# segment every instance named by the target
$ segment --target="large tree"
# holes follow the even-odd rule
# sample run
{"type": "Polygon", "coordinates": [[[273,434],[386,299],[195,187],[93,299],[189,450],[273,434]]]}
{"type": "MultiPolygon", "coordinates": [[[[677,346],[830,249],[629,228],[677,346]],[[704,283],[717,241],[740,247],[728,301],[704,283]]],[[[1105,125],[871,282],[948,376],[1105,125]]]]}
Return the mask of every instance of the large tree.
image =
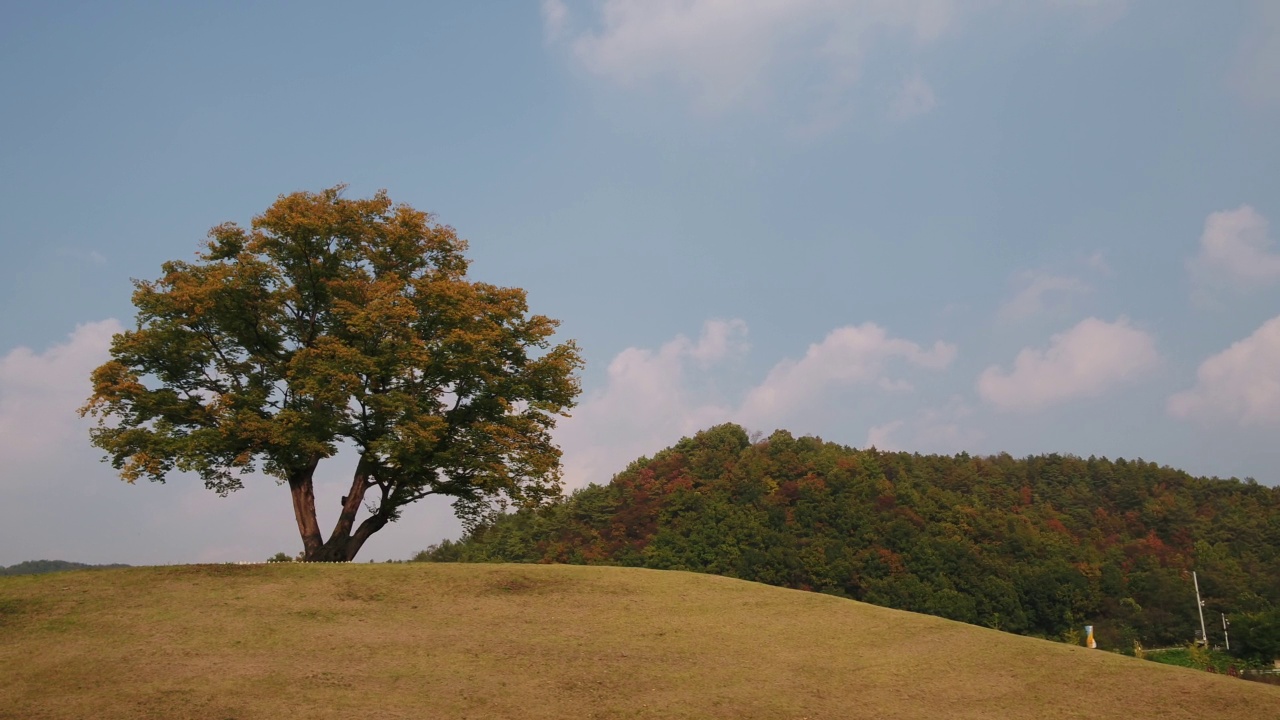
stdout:
{"type": "Polygon", "coordinates": [[[143,478],[161,482],[176,471],[197,474],[210,489],[225,497],[259,469],[289,487],[306,560],[351,560],[373,533],[397,519],[405,506],[430,495],[450,495],[463,522],[474,521],[495,503],[533,504],[560,493],[559,453],[550,436],[557,416],[566,414],[578,392],[579,355],[574,343],[550,344],[558,321],[528,313],[525,291],[467,280],[466,242],[427,213],[391,202],[384,191],[369,199],[344,199],[341,188],[282,196],[246,229],[230,222],[213,228],[195,262],[169,261],[156,281],[135,281],[136,328],[114,336],[110,360],[92,373],[94,392],[81,412],[99,418],[91,438],[127,482],[143,478]],[[334,530],[324,540],[316,516],[313,477],[319,462],[335,455],[344,444],[359,454],[334,530]]]}

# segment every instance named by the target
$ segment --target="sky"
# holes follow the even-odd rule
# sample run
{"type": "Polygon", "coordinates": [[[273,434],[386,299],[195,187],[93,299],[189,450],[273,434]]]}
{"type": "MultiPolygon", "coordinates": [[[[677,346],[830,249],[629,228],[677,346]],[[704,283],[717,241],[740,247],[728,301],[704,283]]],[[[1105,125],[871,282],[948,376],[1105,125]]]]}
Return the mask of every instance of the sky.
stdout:
{"type": "MultiPolygon", "coordinates": [[[[586,359],[579,405],[557,430],[568,488],[606,482],[629,463],[706,427],[729,420],[766,435],[779,428],[851,446],[933,453],[1057,453],[1145,459],[1204,475],[1280,482],[1280,2],[1241,0],[493,0],[482,3],[6,3],[0,6],[0,513],[0,565],[41,558],[138,564],[254,560],[301,549],[287,491],[265,476],[224,500],[183,475],[164,483],[124,484],[88,443],[88,423],[76,415],[113,334],[134,323],[130,278],[157,278],[162,261],[191,257],[212,225],[248,222],[282,194],[346,184],[353,198],[386,188],[392,199],[431,212],[469,241],[474,279],[527,289],[531,310],[562,320],[559,338],[577,340],[586,359]]],[[[400,559],[461,531],[446,501],[419,504],[368,542],[359,559],[400,559]]],[[[355,461],[348,452],[321,465],[317,493],[322,525],[332,524],[355,461]]]]}

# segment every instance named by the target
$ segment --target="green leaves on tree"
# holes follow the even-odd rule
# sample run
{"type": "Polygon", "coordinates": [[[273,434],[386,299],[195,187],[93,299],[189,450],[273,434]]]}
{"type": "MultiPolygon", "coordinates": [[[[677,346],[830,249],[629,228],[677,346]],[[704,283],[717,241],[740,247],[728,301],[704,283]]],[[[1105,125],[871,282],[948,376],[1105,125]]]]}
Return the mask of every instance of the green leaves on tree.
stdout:
{"type": "Polygon", "coordinates": [[[559,452],[549,436],[557,417],[567,412],[579,391],[576,372],[582,364],[574,343],[552,344],[557,321],[529,313],[524,291],[469,280],[465,241],[425,212],[391,202],[384,191],[369,199],[346,199],[341,186],[318,192],[282,196],[246,229],[232,223],[215,226],[194,262],[167,261],[158,280],[135,281],[136,327],[113,338],[111,360],[92,372],[93,394],[81,411],[99,419],[90,437],[125,480],[164,481],[176,472],[194,473],[213,491],[225,495],[242,487],[245,479],[261,471],[290,486],[306,559],[350,560],[371,534],[397,519],[405,506],[430,495],[451,496],[463,521],[474,524],[496,502],[517,507],[535,505],[560,493],[559,452]],[[344,444],[355,448],[359,459],[335,529],[323,540],[315,516],[313,473],[344,444]],[[368,507],[362,523],[354,524],[361,507],[368,507]]]}

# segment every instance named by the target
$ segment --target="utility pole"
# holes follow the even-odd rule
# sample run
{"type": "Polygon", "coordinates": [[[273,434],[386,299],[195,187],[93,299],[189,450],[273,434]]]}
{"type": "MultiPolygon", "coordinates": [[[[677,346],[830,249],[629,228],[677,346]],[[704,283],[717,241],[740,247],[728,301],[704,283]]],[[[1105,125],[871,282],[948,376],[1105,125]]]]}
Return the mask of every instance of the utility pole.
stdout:
{"type": "Polygon", "coordinates": [[[1229,628],[1229,622],[1225,616],[1225,614],[1221,614],[1224,636],[1225,647],[1227,651],[1230,651],[1228,628],[1229,628]]]}
{"type": "Polygon", "coordinates": [[[1197,604],[1202,632],[1202,636],[1205,648],[1208,650],[1209,646],[1203,612],[1203,607],[1204,603],[1201,599],[1198,583],[1198,579],[1195,571],[1193,571],[1193,581],[1195,588],[1197,604]]]}

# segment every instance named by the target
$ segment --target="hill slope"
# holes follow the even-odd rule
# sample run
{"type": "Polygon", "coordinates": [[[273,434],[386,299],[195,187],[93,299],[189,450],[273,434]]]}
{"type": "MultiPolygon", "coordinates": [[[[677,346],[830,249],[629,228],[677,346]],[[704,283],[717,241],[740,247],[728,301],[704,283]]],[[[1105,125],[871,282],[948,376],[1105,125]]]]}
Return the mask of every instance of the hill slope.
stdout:
{"type": "MultiPolygon", "coordinates": [[[[1191,571],[1197,571],[1207,615],[1271,622],[1280,605],[1280,489],[1249,482],[1202,478],[1147,462],[1051,455],[1023,458],[919,455],[853,449],[780,431],[753,443],[741,427],[722,424],[630,465],[606,486],[589,486],[557,504],[500,517],[457,543],[446,543],[425,555],[434,560],[583,563],[699,571],[832,594],[1033,636],[1059,638],[1094,624],[1101,647],[1131,652],[1136,640],[1149,647],[1185,644],[1200,630],[1191,571]]],[[[1211,641],[1222,643],[1221,632],[1210,629],[1211,641]]]]}
{"type": "Polygon", "coordinates": [[[1276,717],[1280,709],[1280,688],[1157,664],[836,598],[708,575],[606,567],[436,564],[280,565],[149,568],[0,578],[1,715],[29,718],[254,718],[263,717],[494,718],[1092,718],[1200,718],[1208,707],[1217,719],[1276,717]]]}

